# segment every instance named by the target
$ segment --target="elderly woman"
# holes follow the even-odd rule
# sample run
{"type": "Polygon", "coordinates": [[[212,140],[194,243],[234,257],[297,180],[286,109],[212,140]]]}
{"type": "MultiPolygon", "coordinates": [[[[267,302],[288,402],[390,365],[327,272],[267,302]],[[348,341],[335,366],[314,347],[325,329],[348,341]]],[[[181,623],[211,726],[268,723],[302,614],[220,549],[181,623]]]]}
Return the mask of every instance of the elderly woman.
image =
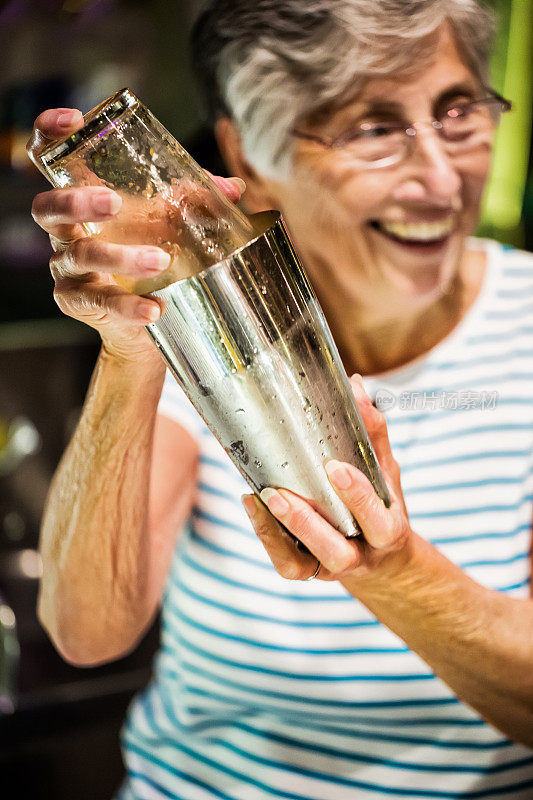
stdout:
{"type": "MultiPolygon", "coordinates": [[[[104,341],[82,417],[54,480],[43,524],[40,617],[60,652],[72,663],[90,665],[117,658],[135,646],[162,600],[162,644],[152,684],[133,704],[123,736],[128,774],[120,798],[331,800],[335,798],[528,798],[533,792],[533,605],[529,593],[533,471],[533,327],[527,322],[533,293],[531,256],[473,238],[496,124],[508,104],[486,86],[490,19],[474,0],[214,0],[195,30],[195,62],[204,76],[219,144],[231,173],[245,180],[247,210],[281,209],[326,314],[348,374],[361,373],[368,392],[386,412],[392,448],[384,419],[354,377],[352,386],[394,500],[384,508],[364,476],[350,465],[331,462],[326,467],[333,487],[359,521],[365,538],[347,541],[300,498],[272,487],[262,494],[269,511],[250,495],[240,502],[245,483],[171,378],[164,384],[164,366],[142,327],[161,313],[157,301],[126,294],[114,284],[111,273],[153,274],[167,263],[157,249],[107,244],[82,236],[81,222],[111,219],[121,200],[108,189],[59,189],[37,196],[32,214],[52,238],[56,298],[62,310],[96,328],[104,341]],[[299,550],[275,520],[281,521],[309,550],[299,550]]],[[[29,149],[34,155],[46,140],[80,127],[80,112],[64,109],[42,113],[29,149]]],[[[242,182],[225,182],[228,196],[238,199],[242,182]]]]}

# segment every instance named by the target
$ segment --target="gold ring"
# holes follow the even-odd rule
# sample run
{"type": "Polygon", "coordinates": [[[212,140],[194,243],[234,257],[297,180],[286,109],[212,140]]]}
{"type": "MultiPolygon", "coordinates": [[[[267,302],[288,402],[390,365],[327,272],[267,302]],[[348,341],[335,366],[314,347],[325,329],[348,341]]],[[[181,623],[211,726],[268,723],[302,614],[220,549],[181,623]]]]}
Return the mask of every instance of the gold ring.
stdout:
{"type": "Polygon", "coordinates": [[[307,578],[306,578],[302,580],[308,581],[313,579],[316,578],[318,574],[321,567],[321,563],[317,558],[317,566],[313,574],[307,578]]]}

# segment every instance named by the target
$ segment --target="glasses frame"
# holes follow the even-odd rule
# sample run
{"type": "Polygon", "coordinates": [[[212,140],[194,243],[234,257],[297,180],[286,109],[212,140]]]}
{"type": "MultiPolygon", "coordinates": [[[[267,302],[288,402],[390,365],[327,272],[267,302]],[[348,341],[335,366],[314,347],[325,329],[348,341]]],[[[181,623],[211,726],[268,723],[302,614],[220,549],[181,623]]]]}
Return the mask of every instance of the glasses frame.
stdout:
{"type": "MultiPolygon", "coordinates": [[[[418,127],[424,124],[432,127],[444,141],[448,141],[442,133],[444,126],[441,119],[454,110],[453,106],[439,119],[421,120],[408,123],[402,129],[406,137],[406,145],[405,152],[399,156],[389,156],[373,161],[363,161],[357,162],[365,169],[372,169],[384,167],[399,163],[408,157],[418,132],[418,127]]],[[[348,144],[355,139],[354,130],[346,131],[333,139],[328,139],[296,129],[292,129],[291,136],[316,143],[328,149],[341,150],[348,144]]],[[[484,91],[488,92],[488,96],[466,103],[458,104],[455,108],[462,108],[483,105],[498,105],[500,114],[510,111],[513,104],[494,90],[484,87],[484,91]]]]}

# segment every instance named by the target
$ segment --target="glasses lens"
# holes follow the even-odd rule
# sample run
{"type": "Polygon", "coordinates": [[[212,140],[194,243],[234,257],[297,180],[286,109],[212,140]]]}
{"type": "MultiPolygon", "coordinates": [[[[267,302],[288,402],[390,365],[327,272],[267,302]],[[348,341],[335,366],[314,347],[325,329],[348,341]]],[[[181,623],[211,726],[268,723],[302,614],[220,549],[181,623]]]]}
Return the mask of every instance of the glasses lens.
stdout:
{"type": "Polygon", "coordinates": [[[403,157],[406,147],[406,138],[405,129],[402,125],[391,123],[369,123],[345,135],[344,148],[358,161],[364,164],[373,165],[382,162],[392,162],[403,157]]]}
{"type": "Polygon", "coordinates": [[[439,120],[442,125],[442,135],[448,142],[459,145],[472,146],[479,138],[491,132],[498,123],[501,113],[501,105],[496,101],[489,100],[477,102],[451,109],[439,120]]]}

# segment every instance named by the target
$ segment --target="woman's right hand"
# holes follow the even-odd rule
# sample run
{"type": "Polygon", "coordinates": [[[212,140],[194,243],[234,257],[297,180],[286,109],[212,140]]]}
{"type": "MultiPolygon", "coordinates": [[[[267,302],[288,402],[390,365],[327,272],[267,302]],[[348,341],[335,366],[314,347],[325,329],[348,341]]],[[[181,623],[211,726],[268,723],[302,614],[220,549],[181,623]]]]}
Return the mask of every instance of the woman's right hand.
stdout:
{"type": "MultiPolygon", "coordinates": [[[[156,360],[160,357],[143,327],[158,319],[162,310],[157,300],[131,294],[117,285],[112,276],[118,274],[139,279],[156,276],[169,265],[170,257],[164,250],[153,246],[123,245],[106,242],[86,233],[82,223],[101,223],[112,220],[122,206],[122,198],[115,192],[103,187],[57,188],[38,194],[33,200],[32,215],[39,226],[49,234],[54,254],[49,263],[55,284],[54,297],[62,312],[91,326],[100,334],[105,349],[110,355],[127,360],[156,360]]],[[[27,148],[30,159],[39,167],[37,156],[50,141],[70,135],[83,126],[83,117],[80,111],[71,109],[46,110],[37,117],[27,148]]],[[[242,193],[242,180],[215,178],[220,189],[235,203],[242,193]]]]}

